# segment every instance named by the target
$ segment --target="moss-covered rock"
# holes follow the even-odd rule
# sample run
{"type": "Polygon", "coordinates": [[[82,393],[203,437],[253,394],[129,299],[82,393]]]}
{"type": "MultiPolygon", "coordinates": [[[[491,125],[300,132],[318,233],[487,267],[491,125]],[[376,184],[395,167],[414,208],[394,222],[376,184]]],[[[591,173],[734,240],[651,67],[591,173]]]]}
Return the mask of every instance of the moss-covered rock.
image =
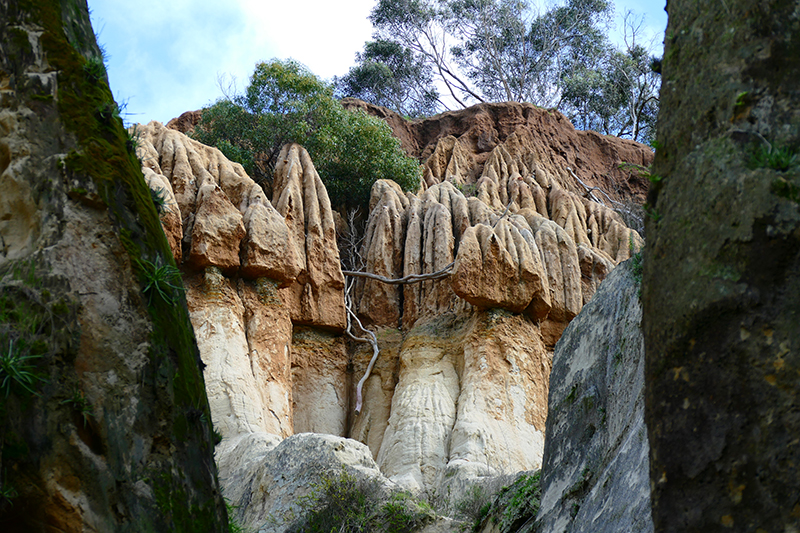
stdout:
{"type": "Polygon", "coordinates": [[[222,531],[227,528],[225,507],[216,481],[210,420],[199,356],[181,289],[167,286],[168,298],[154,298],[145,293],[154,273],[146,265],[172,265],[172,257],[118,108],[107,85],[85,0],[2,1],[0,5],[0,186],[0,311],[4,321],[0,337],[0,380],[9,382],[8,393],[0,396],[0,522],[7,531],[222,531]],[[12,362],[27,378],[15,377],[12,362]]]}
{"type": "Polygon", "coordinates": [[[716,531],[728,528],[744,531],[780,531],[796,529],[800,502],[798,379],[800,364],[800,214],[794,193],[800,180],[797,165],[751,164],[764,149],[791,152],[800,146],[800,15],[796,2],[785,0],[724,2],[673,0],[669,2],[657,151],[652,174],[664,177],[651,192],[643,286],[644,326],[646,349],[646,419],[649,432],[653,515],[656,531],[716,531]]]}

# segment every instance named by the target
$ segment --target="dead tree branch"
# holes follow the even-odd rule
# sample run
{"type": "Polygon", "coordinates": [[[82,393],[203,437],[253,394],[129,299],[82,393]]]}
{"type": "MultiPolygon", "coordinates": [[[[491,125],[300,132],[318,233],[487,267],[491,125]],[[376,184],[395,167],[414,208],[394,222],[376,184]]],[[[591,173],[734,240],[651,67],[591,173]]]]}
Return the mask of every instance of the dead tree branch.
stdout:
{"type": "Polygon", "coordinates": [[[590,187],[581,180],[573,171],[569,166],[567,169],[576,181],[577,180],[586,190],[586,194],[595,202],[605,206],[604,202],[596,197],[592,192],[596,190],[603,194],[611,203],[617,206],[623,206],[625,205],[612,199],[604,190],[599,187],[590,187]]]}
{"type": "Polygon", "coordinates": [[[351,293],[352,288],[356,280],[352,278],[347,280],[345,290],[345,302],[347,314],[347,327],[345,331],[348,337],[358,342],[365,342],[371,344],[373,351],[373,355],[369,363],[364,375],[357,384],[355,413],[359,414],[362,408],[362,390],[364,384],[369,377],[380,352],[375,333],[365,328],[354,311],[351,293]],[[360,330],[368,335],[367,337],[360,337],[355,335],[354,328],[354,322],[360,330]]]}
{"type": "MultiPolygon", "coordinates": [[[[396,279],[390,278],[367,272],[350,270],[343,270],[342,273],[347,277],[345,287],[345,304],[347,316],[347,325],[345,334],[354,341],[370,343],[373,350],[373,355],[363,376],[358,382],[356,390],[356,403],[355,412],[359,415],[363,402],[362,390],[364,384],[369,377],[380,352],[375,333],[363,326],[355,311],[351,293],[355,283],[355,278],[366,278],[392,285],[408,284],[441,279],[449,276],[454,266],[455,260],[436,272],[423,274],[412,274],[396,279]],[[357,336],[353,325],[368,336],[363,337],[357,336]]],[[[351,234],[347,239],[342,240],[344,250],[341,257],[347,257],[349,263],[363,268],[363,257],[357,252],[362,240],[351,234]]],[[[503,213],[493,225],[493,229],[508,212],[516,197],[512,196],[503,213]]],[[[351,213],[350,218],[352,228],[355,215],[351,213]]]]}
{"type": "Polygon", "coordinates": [[[343,271],[344,276],[358,277],[372,279],[383,283],[395,285],[415,283],[425,281],[441,279],[448,276],[454,265],[453,261],[440,270],[432,273],[424,274],[411,274],[402,278],[394,279],[366,272],[356,271],[343,271]]]}

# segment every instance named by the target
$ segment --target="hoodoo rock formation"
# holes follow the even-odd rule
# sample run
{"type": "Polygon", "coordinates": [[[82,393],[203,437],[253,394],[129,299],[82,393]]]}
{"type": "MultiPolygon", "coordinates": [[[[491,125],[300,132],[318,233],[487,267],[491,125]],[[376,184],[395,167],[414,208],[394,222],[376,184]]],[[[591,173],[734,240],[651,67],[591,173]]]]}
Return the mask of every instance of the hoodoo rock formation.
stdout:
{"type": "Polygon", "coordinates": [[[285,146],[275,170],[272,202],[243,171],[216,151],[156,122],[140,128],[140,155],[151,183],[162,188],[169,207],[161,216],[177,259],[181,257],[190,309],[206,371],[213,421],[227,440],[249,434],[290,435],[307,431],[349,437],[365,442],[384,475],[401,486],[415,490],[451,490],[454,496],[464,491],[470,478],[535,469],[541,466],[553,345],[610,271],[644,244],[615,209],[643,192],[642,179],[619,168],[622,163],[649,164],[652,152],[637,143],[576,131],[560,114],[521,104],[498,104],[439,116],[394,128],[413,153],[423,156],[425,179],[420,191],[406,194],[391,180],[374,184],[362,246],[354,250],[372,277],[359,277],[351,293],[352,311],[376,334],[381,353],[363,388],[363,409],[354,413],[355,384],[367,370],[373,350],[347,339],[344,288],[331,204],[307,152],[297,145],[285,146]],[[388,284],[381,280],[436,273],[442,275],[416,283],[388,284]]]}

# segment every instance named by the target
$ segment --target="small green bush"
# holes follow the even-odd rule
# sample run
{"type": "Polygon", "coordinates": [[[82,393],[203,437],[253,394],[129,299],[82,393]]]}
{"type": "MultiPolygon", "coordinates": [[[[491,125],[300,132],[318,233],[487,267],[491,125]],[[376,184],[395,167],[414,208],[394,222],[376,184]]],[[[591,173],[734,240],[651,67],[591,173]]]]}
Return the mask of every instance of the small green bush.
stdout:
{"type": "Polygon", "coordinates": [[[168,195],[167,191],[159,187],[154,188],[150,188],[150,192],[152,201],[159,215],[163,215],[171,210],[169,204],[168,199],[168,195]]]}
{"type": "Polygon", "coordinates": [[[0,349],[0,394],[5,400],[15,387],[32,395],[39,395],[34,386],[44,379],[36,373],[36,362],[41,356],[28,353],[14,346],[14,340],[9,337],[7,349],[0,349]]]}
{"type": "Polygon", "coordinates": [[[456,516],[463,518],[474,524],[479,524],[487,514],[491,506],[491,501],[494,495],[487,493],[483,486],[479,485],[472,485],[466,492],[462,498],[455,504],[456,516]]]}
{"type": "Polygon", "coordinates": [[[104,57],[100,56],[93,56],[86,60],[83,66],[84,73],[89,80],[94,81],[100,81],[106,77],[106,69],[104,57]]]}
{"type": "Polygon", "coordinates": [[[762,143],[758,145],[753,153],[749,162],[750,169],[763,168],[769,168],[783,172],[795,167],[798,165],[798,156],[794,149],[786,147],[775,148],[771,145],[762,143]]]}
{"type": "Polygon", "coordinates": [[[82,418],[84,426],[89,422],[94,413],[91,405],[85,397],[81,390],[76,386],[71,397],[61,402],[63,404],[71,406],[82,418]]]}
{"type": "Polygon", "coordinates": [[[371,479],[358,480],[355,476],[343,469],[337,474],[325,473],[320,476],[320,481],[314,485],[311,492],[300,501],[301,517],[286,530],[290,533],[365,533],[378,531],[390,533],[403,533],[415,531],[434,518],[435,514],[428,504],[418,501],[406,492],[397,492],[387,496],[377,480],[371,479]]]}
{"type": "Polygon", "coordinates": [[[502,488],[493,498],[489,507],[474,523],[473,531],[478,531],[488,516],[498,526],[498,530],[502,533],[507,533],[518,530],[524,523],[538,513],[541,499],[540,472],[532,474],[522,474],[510,485],[502,488]]]}
{"type": "Polygon", "coordinates": [[[155,262],[151,262],[143,258],[137,261],[139,266],[139,271],[144,283],[143,292],[148,295],[148,305],[152,304],[152,298],[155,295],[164,302],[169,304],[174,303],[176,297],[173,291],[183,291],[180,272],[176,267],[170,264],[164,264],[159,257],[155,262]]]}
{"type": "Polygon", "coordinates": [[[227,498],[224,499],[228,518],[228,529],[229,533],[246,533],[247,531],[238,521],[235,517],[235,512],[238,507],[233,505],[227,498]]]}

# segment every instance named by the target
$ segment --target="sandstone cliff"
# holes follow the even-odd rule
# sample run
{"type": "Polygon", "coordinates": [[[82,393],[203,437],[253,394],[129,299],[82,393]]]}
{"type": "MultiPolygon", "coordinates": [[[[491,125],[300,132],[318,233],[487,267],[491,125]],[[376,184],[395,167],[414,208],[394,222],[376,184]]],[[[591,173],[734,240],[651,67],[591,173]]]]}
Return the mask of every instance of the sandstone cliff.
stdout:
{"type": "Polygon", "coordinates": [[[0,3],[0,332],[0,530],[29,532],[142,531],[224,531],[228,527],[213,460],[212,432],[199,355],[172,258],[142,174],[109,89],[85,0],[0,3]]]}
{"type": "Polygon", "coordinates": [[[163,188],[172,205],[161,217],[176,256],[181,257],[192,318],[206,370],[213,421],[226,439],[255,433],[282,436],[308,431],[351,437],[367,444],[382,472],[399,485],[413,490],[450,490],[456,497],[471,479],[538,468],[542,460],[552,349],[562,332],[617,263],[642,246],[641,236],[627,227],[611,201],[635,186],[617,175],[621,157],[647,164],[652,153],[641,145],[574,131],[559,115],[528,106],[500,105],[465,111],[464,122],[486,115],[476,123],[498,130],[492,143],[474,144],[475,128],[460,132],[451,124],[419,138],[433,146],[425,162],[426,182],[417,193],[404,193],[391,181],[379,181],[373,188],[363,244],[357,250],[369,273],[391,278],[444,272],[438,279],[397,286],[361,277],[352,292],[353,310],[377,335],[381,353],[363,389],[363,410],[355,413],[355,384],[366,372],[373,350],[347,340],[342,272],[335,237],[333,209],[308,154],[298,145],[285,146],[275,173],[272,202],[240,169],[217,152],[155,122],[140,128],[140,153],[150,182],[163,188]],[[618,176],[618,195],[595,202],[580,180],[590,187],[618,176]],[[576,142],[587,150],[566,158],[550,155],[552,144],[576,142]],[[523,117],[516,123],[490,119],[509,115],[523,117]],[[550,128],[544,136],[537,128],[543,124],[550,128]],[[552,136],[563,130],[563,140],[552,136]]]}

